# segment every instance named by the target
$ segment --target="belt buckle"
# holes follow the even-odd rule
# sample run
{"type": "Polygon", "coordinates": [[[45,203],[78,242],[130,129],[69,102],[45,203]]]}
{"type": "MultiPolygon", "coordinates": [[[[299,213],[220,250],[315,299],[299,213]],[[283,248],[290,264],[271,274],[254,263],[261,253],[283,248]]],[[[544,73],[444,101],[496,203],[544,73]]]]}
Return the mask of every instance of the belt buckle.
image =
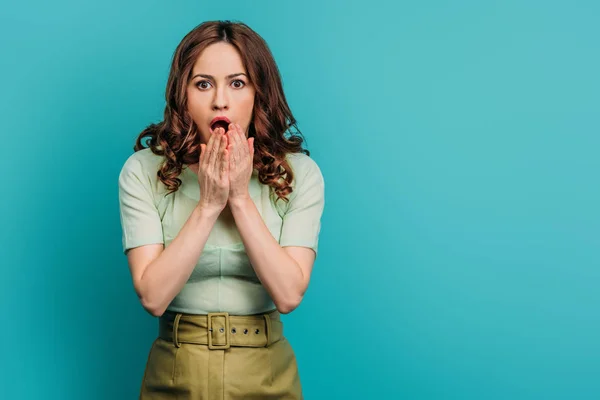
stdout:
{"type": "Polygon", "coordinates": [[[207,317],[208,319],[208,349],[222,349],[224,350],[230,348],[231,344],[230,335],[230,327],[229,312],[216,312],[212,313],[208,313],[207,317]],[[223,345],[217,345],[213,344],[212,331],[213,331],[212,318],[214,317],[218,317],[221,316],[225,318],[225,327],[226,343],[223,345]]]}

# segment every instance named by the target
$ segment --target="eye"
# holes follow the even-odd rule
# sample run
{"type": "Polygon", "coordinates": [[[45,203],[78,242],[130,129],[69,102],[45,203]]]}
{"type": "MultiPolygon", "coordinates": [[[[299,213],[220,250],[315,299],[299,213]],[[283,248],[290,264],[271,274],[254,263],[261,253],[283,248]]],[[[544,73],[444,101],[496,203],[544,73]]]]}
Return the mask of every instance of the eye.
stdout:
{"type": "Polygon", "coordinates": [[[202,84],[211,84],[208,81],[204,80],[198,82],[197,81],[196,86],[201,89],[206,89],[206,87],[201,87],[202,84]]]}
{"type": "Polygon", "coordinates": [[[233,83],[235,84],[236,82],[241,84],[241,86],[233,86],[236,88],[240,88],[244,86],[245,84],[245,82],[241,80],[234,80],[233,83]]]}
{"type": "MultiPolygon", "coordinates": [[[[196,83],[196,87],[197,87],[202,90],[205,90],[209,88],[206,86],[201,86],[204,85],[210,85],[210,82],[206,80],[201,80],[196,83]]],[[[245,82],[242,80],[235,80],[231,83],[234,84],[234,88],[239,89],[245,86],[245,82]],[[235,86],[236,82],[239,85],[235,86]]]]}

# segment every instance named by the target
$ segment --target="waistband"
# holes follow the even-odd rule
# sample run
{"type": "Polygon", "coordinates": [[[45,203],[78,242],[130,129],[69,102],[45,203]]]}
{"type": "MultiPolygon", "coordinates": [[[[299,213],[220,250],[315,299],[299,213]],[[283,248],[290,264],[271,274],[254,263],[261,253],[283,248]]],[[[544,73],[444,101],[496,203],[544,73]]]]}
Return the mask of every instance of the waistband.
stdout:
{"type": "Polygon", "coordinates": [[[166,311],[159,319],[159,337],[172,343],[177,347],[184,343],[207,345],[209,349],[227,349],[232,346],[247,347],[267,347],[283,338],[283,324],[280,319],[280,313],[276,309],[267,313],[252,315],[231,315],[227,312],[217,312],[205,314],[188,314],[166,311]]]}

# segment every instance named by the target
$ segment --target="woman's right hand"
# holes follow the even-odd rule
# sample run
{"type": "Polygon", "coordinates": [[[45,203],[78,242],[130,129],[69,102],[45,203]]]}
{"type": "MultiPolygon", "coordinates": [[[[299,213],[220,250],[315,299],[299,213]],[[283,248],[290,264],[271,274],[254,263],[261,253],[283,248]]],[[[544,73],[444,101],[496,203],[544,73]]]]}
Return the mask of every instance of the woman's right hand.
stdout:
{"type": "Polygon", "coordinates": [[[199,159],[198,176],[198,180],[200,188],[200,199],[197,207],[210,210],[217,212],[221,212],[227,205],[229,190],[229,154],[227,148],[227,139],[223,128],[218,128],[211,135],[207,144],[201,144],[201,150],[199,159]]]}

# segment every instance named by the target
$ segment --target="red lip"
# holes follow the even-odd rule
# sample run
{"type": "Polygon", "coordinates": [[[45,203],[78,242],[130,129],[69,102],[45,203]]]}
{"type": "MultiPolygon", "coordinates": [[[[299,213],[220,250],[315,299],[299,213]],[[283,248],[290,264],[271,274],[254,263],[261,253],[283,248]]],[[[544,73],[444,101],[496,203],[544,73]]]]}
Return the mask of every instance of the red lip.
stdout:
{"type": "Polygon", "coordinates": [[[218,121],[222,120],[226,122],[228,124],[232,123],[231,122],[226,116],[217,116],[211,121],[210,126],[212,127],[213,124],[218,121]]]}

